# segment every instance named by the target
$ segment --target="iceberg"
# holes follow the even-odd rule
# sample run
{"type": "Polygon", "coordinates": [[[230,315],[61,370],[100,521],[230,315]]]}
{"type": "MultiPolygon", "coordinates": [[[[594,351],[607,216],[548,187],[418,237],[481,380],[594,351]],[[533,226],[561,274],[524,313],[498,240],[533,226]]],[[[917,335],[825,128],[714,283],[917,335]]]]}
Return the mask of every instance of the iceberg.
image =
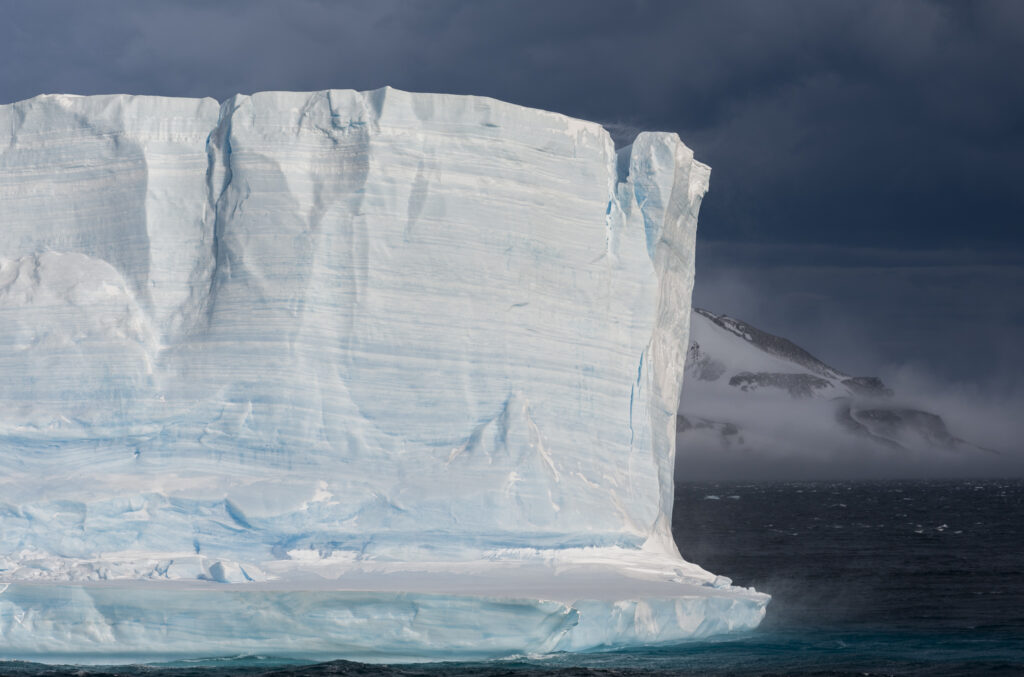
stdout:
{"type": "Polygon", "coordinates": [[[643,133],[619,151],[601,125],[479,97],[408,93],[385,87],[375,91],[265,92],[228,99],[46,95],[0,107],[0,651],[0,658],[107,663],[246,654],[312,659],[409,660],[492,657],[673,642],[756,627],[769,598],[682,559],[670,535],[677,409],[688,342],[696,219],[710,172],[673,133],[643,133]]]}

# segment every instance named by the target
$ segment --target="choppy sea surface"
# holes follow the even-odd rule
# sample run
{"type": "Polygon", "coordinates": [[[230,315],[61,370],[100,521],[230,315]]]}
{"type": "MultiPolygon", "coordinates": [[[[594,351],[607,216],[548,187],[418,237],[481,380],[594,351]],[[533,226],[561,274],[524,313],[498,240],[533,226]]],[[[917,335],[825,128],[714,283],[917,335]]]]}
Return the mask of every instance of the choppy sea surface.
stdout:
{"type": "Polygon", "coordinates": [[[711,570],[774,595],[764,623],[752,633],[706,642],[633,651],[486,662],[383,666],[341,661],[301,666],[259,657],[240,657],[161,666],[58,667],[0,661],[0,675],[48,675],[177,677],[263,675],[306,677],[324,675],[481,676],[682,674],[687,675],[1024,675],[1024,480],[1009,481],[754,483],[691,483],[678,485],[673,528],[683,556],[711,570]]]}

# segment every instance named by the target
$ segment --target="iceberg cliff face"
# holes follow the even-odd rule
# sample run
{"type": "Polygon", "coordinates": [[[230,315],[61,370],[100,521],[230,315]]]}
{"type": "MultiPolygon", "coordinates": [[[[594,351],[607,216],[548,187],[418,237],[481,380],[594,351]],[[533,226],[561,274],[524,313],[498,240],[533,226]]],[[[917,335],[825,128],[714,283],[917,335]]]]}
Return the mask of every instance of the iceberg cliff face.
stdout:
{"type": "MultiPolygon", "coordinates": [[[[276,585],[311,575],[344,590],[369,565],[394,576],[408,563],[437,562],[436,571],[475,561],[564,562],[583,552],[610,567],[642,551],[661,578],[685,575],[700,584],[715,578],[678,558],[670,534],[676,410],[687,346],[696,216],[709,172],[673,134],[645,133],[618,154],[601,126],[483,98],[382,91],[259,94],[216,101],[118,96],[44,96],[0,108],[0,373],[0,581],[73,583],[176,579],[276,585]]],[[[751,593],[739,603],[757,624],[765,599],[751,593]]],[[[10,600],[48,598],[9,589],[0,598],[10,600]]],[[[672,631],[661,639],[701,634],[672,631]]]]}

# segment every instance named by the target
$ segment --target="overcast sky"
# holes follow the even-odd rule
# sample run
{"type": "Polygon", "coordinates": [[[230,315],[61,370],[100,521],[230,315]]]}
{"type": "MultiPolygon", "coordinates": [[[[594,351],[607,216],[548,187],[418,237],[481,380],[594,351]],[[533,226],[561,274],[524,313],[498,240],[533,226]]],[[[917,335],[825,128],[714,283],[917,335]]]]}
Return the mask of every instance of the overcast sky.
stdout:
{"type": "Polygon", "coordinates": [[[565,0],[373,2],[223,0],[163,1],[0,0],[0,104],[51,92],[91,94],[116,92],[224,98],[236,92],[392,86],[406,90],[480,94],[603,122],[623,141],[640,129],[675,130],[714,171],[700,219],[697,302],[792,338],[843,370],[888,373],[911,366],[944,383],[968,384],[1004,393],[1020,393],[1024,336],[1024,168],[1024,2],[831,1],[638,1],[565,0]]]}

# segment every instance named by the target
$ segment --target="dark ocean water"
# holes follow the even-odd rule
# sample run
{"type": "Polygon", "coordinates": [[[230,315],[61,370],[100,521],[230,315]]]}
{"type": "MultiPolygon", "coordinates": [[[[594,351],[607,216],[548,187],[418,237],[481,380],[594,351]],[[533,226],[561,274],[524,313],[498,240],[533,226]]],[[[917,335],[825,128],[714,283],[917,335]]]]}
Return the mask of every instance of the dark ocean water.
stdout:
{"type": "Polygon", "coordinates": [[[756,632],[720,640],[638,651],[554,656],[541,660],[378,666],[343,661],[310,665],[286,665],[268,659],[239,658],[163,667],[57,668],[23,663],[0,663],[0,674],[165,677],[265,675],[305,677],[324,675],[483,676],[692,674],[697,675],[1024,675],[1024,481],[954,481],[946,482],[806,483],[699,483],[678,485],[673,529],[684,557],[720,574],[774,595],[764,622],[756,632]]]}

